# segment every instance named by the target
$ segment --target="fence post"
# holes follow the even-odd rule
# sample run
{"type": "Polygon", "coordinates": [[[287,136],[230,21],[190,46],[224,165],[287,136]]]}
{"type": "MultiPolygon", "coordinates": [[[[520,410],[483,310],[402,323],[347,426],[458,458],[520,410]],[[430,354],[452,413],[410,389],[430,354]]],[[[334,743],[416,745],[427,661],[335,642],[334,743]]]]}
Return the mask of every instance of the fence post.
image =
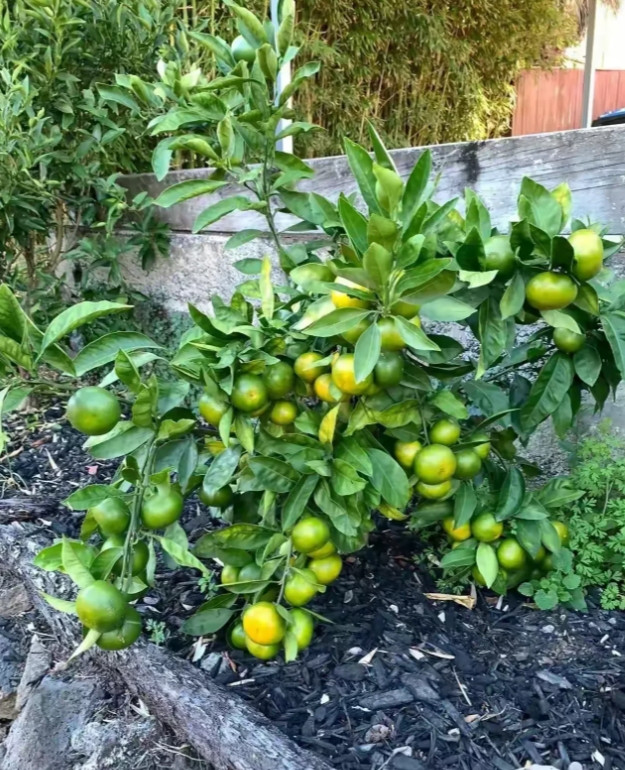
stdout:
{"type": "Polygon", "coordinates": [[[582,108],[582,128],[588,128],[592,126],[594,99],[595,71],[594,62],[595,37],[597,10],[597,0],[589,0],[588,9],[588,19],[583,87],[582,108]]]}

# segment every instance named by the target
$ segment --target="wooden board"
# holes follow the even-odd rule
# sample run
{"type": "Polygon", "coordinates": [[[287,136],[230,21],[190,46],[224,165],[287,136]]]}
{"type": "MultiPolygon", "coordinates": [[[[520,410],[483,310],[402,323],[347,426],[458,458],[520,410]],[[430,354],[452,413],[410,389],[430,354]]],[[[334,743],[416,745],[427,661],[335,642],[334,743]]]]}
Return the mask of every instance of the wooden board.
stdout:
{"type": "MultiPolygon", "coordinates": [[[[551,189],[565,180],[573,190],[573,214],[605,223],[612,234],[625,234],[625,126],[552,133],[493,140],[431,146],[436,171],[442,174],[435,199],[441,202],[463,194],[465,187],[470,187],[481,195],[491,210],[494,223],[503,228],[515,216],[518,191],[522,177],[528,175],[551,189]]],[[[299,187],[303,190],[313,190],[335,201],[341,191],[347,194],[355,191],[356,187],[345,156],[316,159],[310,162],[316,172],[315,177],[299,187]]],[[[174,231],[191,232],[196,217],[203,209],[220,199],[239,192],[236,188],[226,187],[214,194],[195,199],[162,211],[161,217],[174,231]]],[[[173,172],[161,183],[151,173],[121,177],[119,181],[133,194],[146,190],[154,197],[171,184],[190,179],[203,178],[210,174],[209,168],[173,172]]],[[[264,219],[250,212],[236,212],[208,228],[208,232],[233,233],[249,227],[265,229],[264,219]]],[[[424,148],[411,148],[393,151],[393,158],[402,176],[406,178],[424,148]]],[[[286,227],[289,220],[283,219],[279,226],[286,227]]]]}

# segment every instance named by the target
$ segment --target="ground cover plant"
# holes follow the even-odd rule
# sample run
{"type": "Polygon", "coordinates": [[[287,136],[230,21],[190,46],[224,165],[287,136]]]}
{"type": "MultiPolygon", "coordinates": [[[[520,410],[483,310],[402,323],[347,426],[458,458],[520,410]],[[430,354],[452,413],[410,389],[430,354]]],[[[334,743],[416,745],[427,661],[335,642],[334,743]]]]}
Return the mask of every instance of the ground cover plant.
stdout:
{"type": "MultiPolygon", "coordinates": [[[[517,452],[545,420],[563,435],[574,422],[584,397],[600,408],[625,375],[625,319],[621,286],[606,289],[599,280],[605,259],[618,248],[595,222],[570,221],[571,195],[566,184],[550,191],[528,178],[521,180],[517,218],[506,232],[496,231],[485,206],[470,189],[463,200],[435,204],[430,153],[424,153],[404,182],[374,128],[369,129],[375,157],[347,138],[344,147],[365,206],[342,194],[336,204],[315,193],[298,193],[294,185],[314,172],[303,160],[275,149],[281,136],[315,130],[311,124],[297,121],[275,132],[280,121],[293,115],[287,99],[318,70],[314,62],[299,67],[287,92],[276,98],[276,77],[281,64],[298,54],[293,42],[294,5],[284,1],[278,30],[230,1],[241,35],[233,44],[207,34],[201,39],[217,58],[220,73],[211,79],[161,67],[162,83],[125,83],[142,93],[154,135],[165,134],[154,155],[155,172],[163,178],[175,151],[187,149],[204,156],[214,169],[206,176],[166,188],[156,202],[163,208],[235,183],[239,191],[212,204],[198,216],[197,232],[235,210],[262,214],[286,276],[276,285],[270,257],[239,261],[244,279],[229,301],[212,296],[212,316],[190,305],[191,326],[174,356],[166,359],[170,376],[162,379],[150,367],[165,358],[157,343],[133,332],[114,332],[92,341],[72,359],[65,341],[80,325],[130,309],[122,303],[85,301],[63,311],[44,328],[36,327],[6,285],[0,289],[0,321],[5,411],[24,398],[25,389],[54,383],[71,391],[66,414],[97,460],[121,459],[112,484],[85,486],[65,500],[70,510],[85,511],[80,540],[64,539],[37,555],[40,568],[65,571],[78,587],[76,601],[47,597],[58,609],[76,614],[86,630],[79,652],[94,645],[119,650],[139,637],[142,620],[132,605],[154,583],[158,551],[199,575],[210,589],[218,571],[220,587],[185,623],[184,631],[199,636],[225,630],[232,644],[266,660],[283,651],[288,661],[309,644],[319,615],[303,608],[340,576],[343,555],[365,547],[377,516],[440,527],[450,538],[441,566],[502,593],[521,584],[542,606],[554,605],[552,589],[532,583],[555,570],[564,574],[555,600],[582,607],[581,582],[574,579],[567,526],[558,517],[581,494],[565,479],[534,488],[526,482],[540,471],[517,452]],[[227,525],[190,544],[180,520],[185,497],[193,494],[221,515],[227,525]],[[478,345],[466,349],[451,335],[457,323],[469,330],[478,345]],[[77,387],[80,378],[113,364],[97,385],[77,387]],[[186,402],[193,386],[204,390],[198,404],[186,402]],[[299,244],[284,243],[282,233],[301,233],[299,244]],[[518,328],[538,323],[519,341],[518,328]],[[279,212],[293,217],[281,231],[279,212]]],[[[230,248],[264,234],[257,229],[240,232],[229,241],[230,248]]]]}

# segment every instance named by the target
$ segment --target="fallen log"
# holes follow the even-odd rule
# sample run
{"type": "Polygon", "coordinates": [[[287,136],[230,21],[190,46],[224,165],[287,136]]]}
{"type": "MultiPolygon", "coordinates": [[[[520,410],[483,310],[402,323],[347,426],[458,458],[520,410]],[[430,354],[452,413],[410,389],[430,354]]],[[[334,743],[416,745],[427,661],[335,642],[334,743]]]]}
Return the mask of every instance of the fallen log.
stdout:
{"type": "MultiPolygon", "coordinates": [[[[122,653],[90,653],[98,664],[123,680],[127,687],[147,705],[154,717],[171,727],[178,737],[187,742],[217,770],[330,770],[330,765],[298,746],[271,724],[269,720],[234,694],[226,691],[215,683],[205,672],[155,645],[141,641],[122,653]]],[[[32,566],[33,555],[42,547],[49,544],[35,527],[15,522],[9,525],[0,525],[0,570],[21,579],[37,610],[41,613],[65,652],[75,647],[79,638],[79,628],[74,618],[55,611],[39,596],[41,591],[62,595],[69,588],[67,579],[54,573],[45,573],[32,566]]]]}

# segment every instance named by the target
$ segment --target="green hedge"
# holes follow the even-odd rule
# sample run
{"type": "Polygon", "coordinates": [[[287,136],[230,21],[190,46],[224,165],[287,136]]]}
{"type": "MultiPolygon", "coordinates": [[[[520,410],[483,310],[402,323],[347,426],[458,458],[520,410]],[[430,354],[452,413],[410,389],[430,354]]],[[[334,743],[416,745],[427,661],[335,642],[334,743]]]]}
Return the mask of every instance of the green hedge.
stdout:
{"type": "MultiPolygon", "coordinates": [[[[304,35],[307,52],[324,63],[316,81],[304,91],[297,105],[307,118],[327,129],[308,140],[307,154],[322,155],[341,153],[341,137],[346,135],[357,141],[366,142],[366,118],[374,119],[388,145],[395,147],[489,138],[507,133],[514,103],[514,79],[522,68],[556,63],[559,52],[578,35],[577,15],[565,0],[356,0],[299,0],[299,29],[304,35]]],[[[227,35],[225,25],[231,24],[228,14],[218,9],[214,24],[218,34],[227,35]]],[[[268,5],[267,0],[249,0],[247,5],[261,15],[268,5]]],[[[216,3],[203,0],[199,10],[200,17],[209,17],[216,3]]]]}

